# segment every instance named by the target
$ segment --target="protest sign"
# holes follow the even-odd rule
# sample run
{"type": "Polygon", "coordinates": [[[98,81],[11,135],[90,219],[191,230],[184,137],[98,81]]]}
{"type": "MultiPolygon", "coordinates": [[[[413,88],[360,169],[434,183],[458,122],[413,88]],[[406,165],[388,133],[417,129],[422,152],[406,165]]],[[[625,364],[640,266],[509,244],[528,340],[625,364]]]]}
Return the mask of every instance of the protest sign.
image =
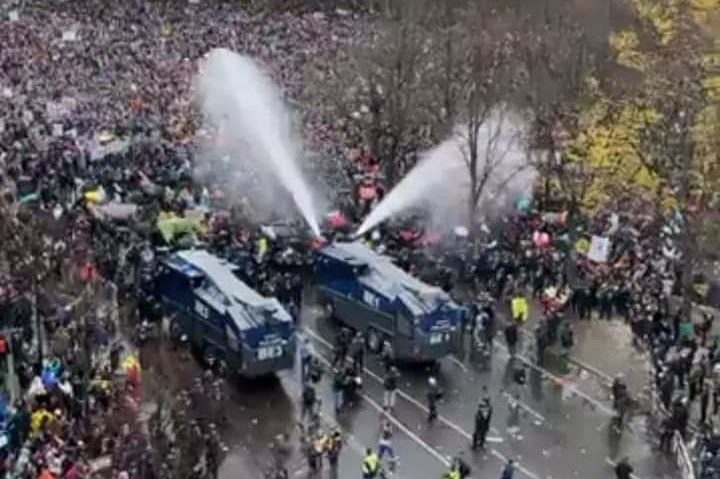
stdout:
{"type": "Polygon", "coordinates": [[[611,243],[608,237],[593,235],[591,241],[590,248],[588,252],[588,258],[592,261],[600,263],[605,263],[609,259],[611,243]]]}
{"type": "Polygon", "coordinates": [[[67,30],[63,32],[62,37],[62,41],[67,42],[73,42],[77,40],[77,31],[75,30],[67,30]]]}

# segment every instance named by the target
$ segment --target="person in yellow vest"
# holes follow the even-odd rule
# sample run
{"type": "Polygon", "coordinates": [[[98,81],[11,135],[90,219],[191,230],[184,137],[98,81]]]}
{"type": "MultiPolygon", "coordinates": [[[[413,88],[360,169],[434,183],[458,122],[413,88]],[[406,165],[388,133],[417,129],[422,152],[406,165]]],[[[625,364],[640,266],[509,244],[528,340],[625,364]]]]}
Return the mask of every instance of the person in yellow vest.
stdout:
{"type": "Polygon", "coordinates": [[[367,448],[366,451],[365,456],[362,462],[362,475],[363,479],[373,479],[377,477],[380,469],[380,460],[376,452],[369,448],[367,448]]]}
{"type": "Polygon", "coordinates": [[[267,237],[261,236],[257,242],[257,254],[258,262],[261,262],[264,257],[267,253],[269,249],[269,241],[267,237]]]}
{"type": "Polygon", "coordinates": [[[53,414],[43,407],[33,412],[31,416],[31,432],[35,435],[41,431],[47,424],[56,419],[53,414]]]}
{"type": "Polygon", "coordinates": [[[527,299],[520,293],[516,293],[513,297],[511,303],[512,317],[517,321],[524,322],[528,320],[529,314],[529,307],[527,299]]]}
{"type": "Polygon", "coordinates": [[[462,479],[462,476],[459,469],[454,463],[449,470],[443,475],[443,479],[462,479]]]}

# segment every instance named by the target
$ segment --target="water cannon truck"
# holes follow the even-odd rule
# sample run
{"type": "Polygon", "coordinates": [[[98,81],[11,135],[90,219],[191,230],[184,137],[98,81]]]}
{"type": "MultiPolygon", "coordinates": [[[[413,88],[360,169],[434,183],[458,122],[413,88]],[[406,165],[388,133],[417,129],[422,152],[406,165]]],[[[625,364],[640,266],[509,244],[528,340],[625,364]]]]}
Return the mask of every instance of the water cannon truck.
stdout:
{"type": "Polygon", "coordinates": [[[166,312],[170,317],[170,335],[176,338],[184,337],[201,356],[207,360],[211,357],[224,362],[227,370],[243,377],[255,377],[269,374],[292,367],[295,354],[296,341],[294,323],[290,315],[275,298],[265,298],[239,279],[239,267],[203,250],[184,250],[173,254],[161,262],[156,281],[156,292],[166,312]]]}
{"type": "Polygon", "coordinates": [[[423,283],[392,263],[391,259],[375,252],[359,241],[330,243],[318,249],[315,254],[315,279],[319,300],[326,310],[327,315],[352,329],[364,333],[370,351],[379,352],[384,341],[390,341],[396,358],[406,362],[422,362],[438,360],[454,352],[458,344],[457,338],[464,310],[439,288],[423,283]]]}

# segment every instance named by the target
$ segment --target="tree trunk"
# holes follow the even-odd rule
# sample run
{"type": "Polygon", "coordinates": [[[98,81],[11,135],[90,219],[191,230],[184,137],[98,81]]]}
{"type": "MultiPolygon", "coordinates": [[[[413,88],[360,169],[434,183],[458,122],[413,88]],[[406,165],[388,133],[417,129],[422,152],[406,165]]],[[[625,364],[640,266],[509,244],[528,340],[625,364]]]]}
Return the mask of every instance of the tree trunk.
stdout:
{"type": "Polygon", "coordinates": [[[468,200],[468,223],[471,230],[475,232],[477,228],[476,213],[477,207],[482,191],[481,179],[478,170],[478,147],[477,143],[478,139],[479,123],[478,119],[473,119],[469,122],[468,137],[468,155],[467,162],[469,170],[470,180],[470,192],[468,200]]]}

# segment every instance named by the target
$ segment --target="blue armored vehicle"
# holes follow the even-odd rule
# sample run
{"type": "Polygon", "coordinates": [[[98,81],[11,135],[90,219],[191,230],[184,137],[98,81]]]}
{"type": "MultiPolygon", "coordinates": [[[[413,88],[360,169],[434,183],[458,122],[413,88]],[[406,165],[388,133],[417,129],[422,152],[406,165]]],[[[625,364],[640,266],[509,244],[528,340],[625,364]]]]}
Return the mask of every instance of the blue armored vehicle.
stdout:
{"type": "Polygon", "coordinates": [[[247,377],[261,376],[292,367],[295,349],[295,327],[291,317],[276,299],[263,297],[240,280],[236,274],[238,267],[202,250],[184,250],[171,255],[161,263],[157,276],[156,291],[164,307],[171,316],[170,333],[176,337],[184,336],[204,358],[213,357],[224,361],[228,371],[247,377]]]}
{"type": "Polygon", "coordinates": [[[378,254],[359,242],[335,242],[316,251],[315,271],[319,301],[325,306],[328,315],[353,329],[365,333],[369,350],[378,351],[384,340],[389,340],[397,359],[414,362],[437,360],[453,352],[457,344],[455,335],[458,330],[464,310],[451,300],[447,294],[440,289],[421,282],[393,264],[389,258],[378,254]]]}

